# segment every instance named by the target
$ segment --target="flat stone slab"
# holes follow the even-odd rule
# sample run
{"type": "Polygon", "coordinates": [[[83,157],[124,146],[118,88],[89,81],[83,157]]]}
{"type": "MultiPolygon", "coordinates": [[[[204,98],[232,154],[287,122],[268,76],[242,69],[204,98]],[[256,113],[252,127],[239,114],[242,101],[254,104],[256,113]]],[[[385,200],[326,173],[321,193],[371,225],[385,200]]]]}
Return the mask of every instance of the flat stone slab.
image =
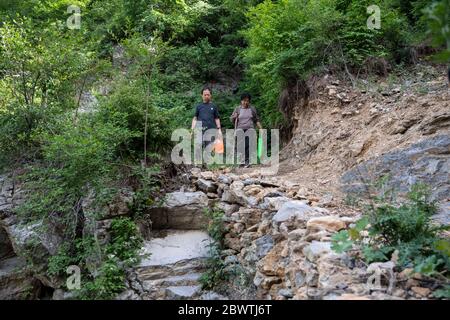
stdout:
{"type": "Polygon", "coordinates": [[[144,247],[144,253],[150,254],[149,258],[143,259],[139,267],[160,266],[174,264],[180,261],[202,258],[206,258],[208,255],[208,246],[212,240],[206,232],[202,231],[194,231],[168,230],[166,236],[162,238],[155,238],[149,241],[146,241],[144,247]]]}
{"type": "Polygon", "coordinates": [[[196,286],[179,286],[167,287],[166,292],[167,298],[172,299],[184,299],[191,298],[200,293],[201,289],[200,285],[196,286]]]}
{"type": "Polygon", "coordinates": [[[153,280],[143,281],[143,288],[150,292],[153,288],[167,286],[165,287],[174,286],[187,286],[198,285],[199,280],[202,274],[200,273],[191,273],[183,275],[175,276],[153,280]]]}

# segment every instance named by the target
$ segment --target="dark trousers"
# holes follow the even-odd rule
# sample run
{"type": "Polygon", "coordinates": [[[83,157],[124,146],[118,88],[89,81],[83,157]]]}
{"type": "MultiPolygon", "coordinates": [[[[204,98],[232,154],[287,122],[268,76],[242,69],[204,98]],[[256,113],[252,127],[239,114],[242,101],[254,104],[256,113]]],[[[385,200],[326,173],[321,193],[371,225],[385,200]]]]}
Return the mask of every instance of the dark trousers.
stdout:
{"type": "MultiPolygon", "coordinates": [[[[250,163],[250,137],[248,136],[244,136],[244,154],[241,153],[241,157],[245,159],[244,160],[245,165],[249,165],[250,163]]],[[[248,129],[244,130],[245,129],[238,129],[243,131],[245,135],[248,129]]],[[[236,147],[237,152],[241,151],[237,148],[237,144],[236,147]]],[[[238,143],[240,142],[238,141],[237,141],[238,143]]],[[[240,164],[242,163],[237,163],[240,164]]]]}

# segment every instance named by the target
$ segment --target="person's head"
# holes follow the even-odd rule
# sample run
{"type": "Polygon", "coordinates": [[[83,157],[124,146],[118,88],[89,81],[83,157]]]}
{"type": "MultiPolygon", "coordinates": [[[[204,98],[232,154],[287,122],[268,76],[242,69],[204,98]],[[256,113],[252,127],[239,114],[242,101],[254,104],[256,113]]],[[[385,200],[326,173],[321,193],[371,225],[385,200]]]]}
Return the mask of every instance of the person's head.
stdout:
{"type": "Polygon", "coordinates": [[[245,107],[248,107],[250,105],[251,101],[251,95],[247,93],[243,93],[241,96],[241,105],[245,107]]]}
{"type": "Polygon", "coordinates": [[[203,101],[205,103],[209,103],[211,101],[212,97],[212,92],[211,88],[207,87],[204,87],[201,92],[203,101]]]}

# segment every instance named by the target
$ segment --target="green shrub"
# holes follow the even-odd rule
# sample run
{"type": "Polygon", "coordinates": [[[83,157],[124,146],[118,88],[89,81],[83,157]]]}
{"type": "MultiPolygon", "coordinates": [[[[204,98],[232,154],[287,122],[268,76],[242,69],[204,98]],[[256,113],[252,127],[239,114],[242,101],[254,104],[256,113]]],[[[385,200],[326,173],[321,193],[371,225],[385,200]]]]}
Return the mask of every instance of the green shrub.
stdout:
{"type": "Polygon", "coordinates": [[[41,162],[30,167],[29,171],[22,177],[29,195],[26,202],[17,211],[27,217],[46,216],[53,213],[67,214],[72,217],[72,210],[81,196],[85,195],[89,186],[101,188],[100,183],[104,183],[104,178],[118,173],[116,163],[120,157],[119,148],[125,144],[132,135],[125,129],[115,127],[109,124],[104,124],[81,119],[76,127],[70,120],[61,125],[61,133],[51,135],[45,133],[41,135],[41,142],[43,146],[43,158],[41,162]]]}
{"type": "Polygon", "coordinates": [[[121,292],[125,289],[125,270],[139,263],[139,254],[143,241],[142,237],[139,235],[136,224],[129,218],[117,218],[112,221],[110,230],[111,238],[110,242],[102,249],[104,258],[100,266],[96,275],[89,277],[89,281],[83,282],[79,298],[84,299],[111,299],[121,292]]]}
{"type": "Polygon", "coordinates": [[[111,240],[106,249],[106,254],[115,256],[123,263],[127,266],[131,266],[138,262],[138,252],[141,248],[143,240],[138,234],[136,224],[129,218],[117,218],[112,221],[110,230],[111,240]]]}
{"type": "Polygon", "coordinates": [[[65,277],[66,273],[67,267],[74,265],[78,266],[82,271],[82,287],[77,293],[76,298],[85,299],[111,299],[121,292],[125,289],[125,269],[136,265],[139,261],[139,254],[143,241],[137,230],[136,224],[129,218],[117,218],[112,220],[110,231],[111,239],[105,246],[99,246],[94,237],[88,236],[74,240],[73,244],[65,243],[60,247],[56,255],[49,258],[47,272],[49,275],[65,277]]]}
{"type": "Polygon", "coordinates": [[[82,39],[76,34],[66,33],[63,26],[57,23],[48,23],[44,29],[34,24],[31,19],[19,18],[14,22],[5,22],[0,27],[0,91],[6,95],[0,101],[0,147],[2,154],[3,162],[23,160],[20,158],[39,150],[39,138],[35,132],[52,131],[54,123],[58,121],[59,116],[68,111],[76,109],[77,105],[73,97],[77,95],[81,79],[87,77],[92,61],[93,54],[80,44],[82,39]]]}
{"type": "Polygon", "coordinates": [[[98,272],[98,275],[91,281],[84,283],[82,289],[78,298],[82,300],[109,300],[114,298],[118,294],[122,292],[125,288],[125,273],[123,269],[120,265],[120,261],[116,258],[109,258],[105,261],[104,261],[98,272]]]}
{"type": "Polygon", "coordinates": [[[207,229],[208,233],[212,239],[212,242],[208,245],[209,249],[209,253],[206,265],[207,271],[201,275],[200,282],[204,289],[212,289],[216,287],[224,281],[227,280],[230,274],[227,270],[221,253],[224,248],[223,240],[225,232],[223,218],[224,213],[222,211],[214,209],[206,209],[204,212],[206,216],[210,219],[207,229]]]}
{"type": "Polygon", "coordinates": [[[128,151],[137,155],[144,152],[144,134],[146,114],[146,106],[148,106],[147,122],[148,126],[147,132],[148,152],[158,153],[168,149],[171,145],[170,139],[173,126],[171,119],[176,109],[172,110],[160,108],[154,105],[150,97],[149,99],[148,85],[144,79],[130,81],[126,80],[118,82],[113,92],[101,106],[98,115],[102,123],[111,123],[128,131],[134,134],[128,146],[128,151]]]}
{"type": "Polygon", "coordinates": [[[383,182],[381,194],[374,198],[374,204],[367,207],[363,218],[357,222],[354,227],[335,234],[332,238],[332,249],[339,253],[351,250],[355,247],[361,249],[364,260],[368,263],[390,260],[395,251],[398,258],[397,264],[398,268],[414,267],[415,271],[428,276],[449,276],[448,272],[450,264],[450,241],[440,235],[442,231],[449,228],[442,226],[437,226],[432,222],[431,217],[436,211],[436,204],[429,200],[429,191],[427,187],[421,184],[414,184],[403,203],[398,203],[394,198],[392,189],[386,189],[383,182]],[[368,236],[361,236],[362,231],[368,232],[368,236]]]}

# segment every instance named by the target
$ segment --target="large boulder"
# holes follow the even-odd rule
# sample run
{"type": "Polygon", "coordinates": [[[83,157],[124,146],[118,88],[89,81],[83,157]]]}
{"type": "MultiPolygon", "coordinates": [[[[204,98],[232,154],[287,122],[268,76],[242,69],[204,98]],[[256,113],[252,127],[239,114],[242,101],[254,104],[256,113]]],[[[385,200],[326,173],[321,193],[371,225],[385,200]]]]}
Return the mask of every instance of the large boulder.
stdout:
{"type": "Polygon", "coordinates": [[[388,187],[393,187],[401,193],[408,192],[413,184],[419,182],[424,183],[430,186],[432,190],[432,200],[445,200],[450,193],[449,175],[450,171],[450,134],[446,134],[433,137],[414,144],[407,148],[391,152],[362,163],[345,173],[341,178],[342,189],[346,193],[358,196],[363,196],[367,195],[365,180],[374,181],[386,175],[390,176],[388,183],[388,187]]]}
{"type": "Polygon", "coordinates": [[[51,231],[52,225],[42,219],[30,224],[26,224],[17,220],[15,216],[10,216],[0,221],[0,227],[4,228],[16,255],[22,256],[26,256],[32,259],[36,267],[39,265],[45,265],[49,256],[56,254],[60,245],[63,243],[63,238],[58,233],[51,231]]]}

